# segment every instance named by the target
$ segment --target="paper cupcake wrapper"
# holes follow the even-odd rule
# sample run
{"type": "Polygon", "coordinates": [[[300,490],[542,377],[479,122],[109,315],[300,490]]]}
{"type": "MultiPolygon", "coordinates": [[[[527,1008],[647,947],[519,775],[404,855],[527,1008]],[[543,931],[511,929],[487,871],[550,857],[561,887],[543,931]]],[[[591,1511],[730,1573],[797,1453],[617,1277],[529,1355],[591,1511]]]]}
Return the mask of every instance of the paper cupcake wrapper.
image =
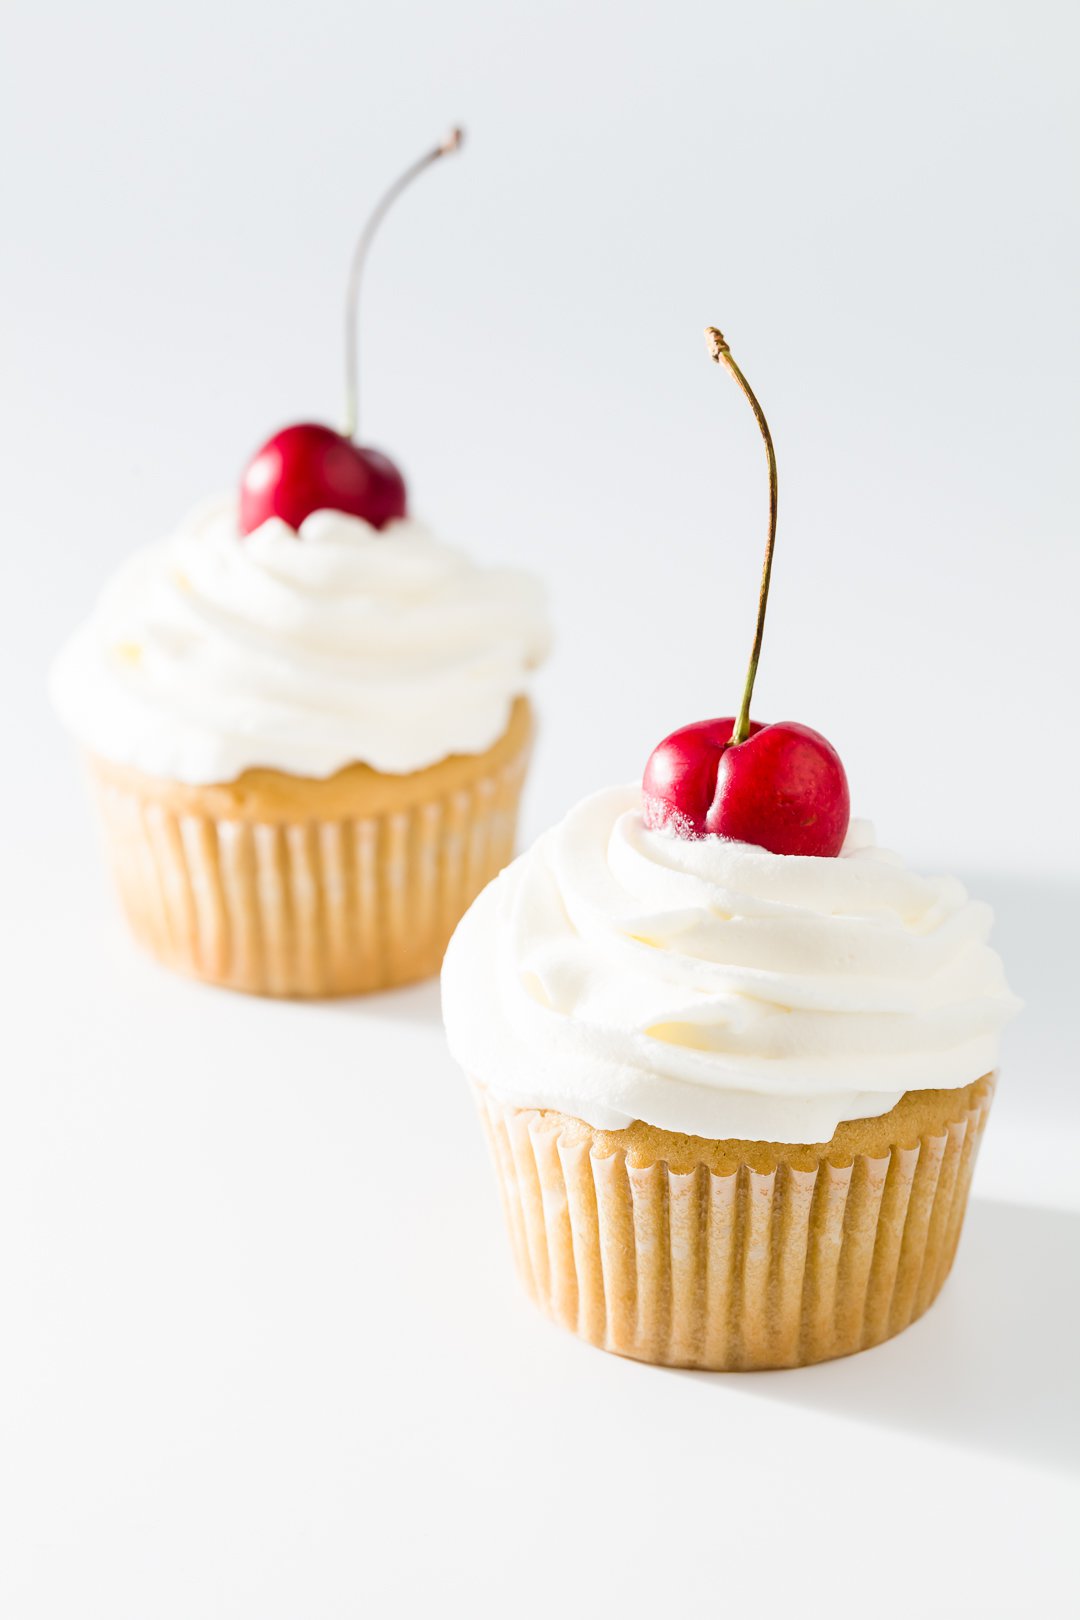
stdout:
{"type": "Polygon", "coordinates": [[[98,768],[95,773],[107,851],[125,914],[138,940],[167,966],[216,984],[247,992],[279,996],[321,997],[362,993],[426,978],[438,972],[450,935],[478,892],[513,858],[518,806],[529,753],[527,746],[493,771],[480,755],[475,778],[441,796],[369,816],[273,820],[225,818],[179,810],[98,768]]]}
{"type": "Polygon", "coordinates": [[[994,1088],[989,1082],[962,1095],[966,1104],[944,1131],[876,1156],[798,1171],[785,1162],[766,1173],[743,1163],[730,1174],[716,1174],[703,1164],[678,1174],[660,1162],[637,1168],[620,1152],[601,1157],[576,1132],[567,1134],[559,1117],[507,1105],[476,1087],[498,1178],[517,1268],[528,1292],[550,1317],[600,1348],[652,1363],[716,1370],[746,1370],[799,1366],[845,1355],[878,1344],[908,1326],[932,1304],[950,1270],[960,1236],[975,1160],[994,1088]]]}

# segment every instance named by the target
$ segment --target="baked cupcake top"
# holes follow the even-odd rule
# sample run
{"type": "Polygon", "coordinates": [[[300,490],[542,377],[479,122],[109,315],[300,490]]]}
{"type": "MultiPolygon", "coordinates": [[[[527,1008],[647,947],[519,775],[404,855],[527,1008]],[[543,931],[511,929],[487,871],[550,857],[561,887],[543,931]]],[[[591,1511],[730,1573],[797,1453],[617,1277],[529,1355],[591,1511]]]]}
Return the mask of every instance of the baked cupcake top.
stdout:
{"type": "Polygon", "coordinates": [[[472,1077],[512,1104],[565,1111],[603,1130],[635,1122],[710,1138],[814,1143],[828,1141],[840,1121],[886,1113],[908,1089],[963,1087],[996,1066],[1000,1030],[1018,1005],[1006,986],[1000,959],[987,943],[992,917],[955,879],[918,877],[896,856],[875,846],[870,824],[854,820],[837,857],[783,855],[715,835],[691,839],[646,826],[638,786],[609,789],[585,800],[483,892],[456,931],[443,968],[443,1002],[449,1042],[456,1059],[472,1077]]]}
{"type": "Polygon", "coordinates": [[[53,671],[53,698],[67,726],[90,751],[113,763],[189,784],[228,781],[254,766],[321,778],[357,761],[391,774],[417,771],[454,753],[482,753],[505,731],[512,705],[550,644],[544,593],[536,580],[515,570],[477,566],[408,517],[376,529],[362,519],[332,510],[314,511],[295,530],[275,516],[242,536],[234,499],[220,499],[198,510],[173,536],[136,554],[104,590],[91,616],[64,648],[53,671]]]}

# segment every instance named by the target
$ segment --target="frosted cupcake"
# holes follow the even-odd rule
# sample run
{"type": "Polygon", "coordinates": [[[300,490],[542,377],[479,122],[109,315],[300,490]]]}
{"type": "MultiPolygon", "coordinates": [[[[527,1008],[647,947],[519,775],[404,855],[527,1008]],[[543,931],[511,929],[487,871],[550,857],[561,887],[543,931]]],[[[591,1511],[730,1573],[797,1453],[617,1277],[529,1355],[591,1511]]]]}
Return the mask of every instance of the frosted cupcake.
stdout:
{"type": "MultiPolygon", "coordinates": [[[[252,460],[237,499],[220,499],[197,513],[172,537],[137,554],[105,590],[92,616],[63,650],[53,673],[53,695],[60,714],[87,753],[121,901],[137,938],[167,965],[217,984],[266,994],[323,996],[371,990],[435,974],[451,931],[473,897],[509,861],[534,725],[527,694],[529,673],[547,650],[548,632],[542,590],[516,571],[477,566],[408,516],[404,482],[387,458],[319,425],[302,424],[274,436],[252,460]]],[[[409,171],[410,175],[459,143],[456,134],[409,171]]],[[[355,377],[350,366],[350,430],[355,428],[355,377]]]]}
{"type": "MultiPolygon", "coordinates": [[[[720,1370],[796,1366],[850,1353],[895,1335],[931,1304],[952,1265],[994,1082],[1000,1032],[1016,1005],[988,939],[991,915],[954,880],[919,877],[875,844],[869,824],[850,820],[847,778],[835,752],[821,735],[794,722],[760,726],[748,720],[775,533],[775,462],[761,410],[753,399],[769,452],[771,499],[766,579],[741,715],[682,728],[653,751],[642,783],[590,797],[483,892],[457,930],[443,968],[444,1009],[450,1048],[472,1081],[490,1141],[517,1267],[529,1291],[549,1315],[598,1346],[647,1361],[720,1370]]],[[[714,351],[747,387],[717,333],[714,351]]]]}

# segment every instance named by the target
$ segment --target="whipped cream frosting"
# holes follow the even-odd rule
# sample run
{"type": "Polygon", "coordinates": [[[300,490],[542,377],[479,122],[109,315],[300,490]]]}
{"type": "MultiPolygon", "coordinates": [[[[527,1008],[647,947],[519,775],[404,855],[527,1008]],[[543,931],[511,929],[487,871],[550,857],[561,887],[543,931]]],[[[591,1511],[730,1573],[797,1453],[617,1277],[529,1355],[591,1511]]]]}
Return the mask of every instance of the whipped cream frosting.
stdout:
{"type": "Polygon", "coordinates": [[[87,748],[103,758],[153,775],[194,784],[229,780],[257,765],[320,778],[356,761],[392,774],[416,771],[455,753],[482,753],[506,730],[513,701],[548,648],[549,634],[542,588],[525,573],[477,566],[409,519],[376,531],[362,520],[331,511],[314,512],[296,532],[275,518],[241,538],[233,500],[221,499],[197,511],[174,536],[135,555],[104,591],[89,621],[71,639],[54,666],[52,692],[62,719],[87,748]]]}
{"type": "Polygon", "coordinates": [[[514,1104],[565,1111],[603,1130],[635,1122],[710,1138],[814,1143],[828,1141],[840,1121],[885,1114],[908,1089],[960,1087],[995,1068],[1000,1030],[1018,1005],[1007,989],[1000,960],[987,941],[993,915],[954,879],[915,876],[896,855],[875,847],[869,823],[855,821],[837,858],[782,856],[715,836],[692,840],[645,828],[637,786],[606,790],[584,801],[484,891],[456,930],[443,969],[443,1004],[451,1051],[471,1077],[514,1104]]]}

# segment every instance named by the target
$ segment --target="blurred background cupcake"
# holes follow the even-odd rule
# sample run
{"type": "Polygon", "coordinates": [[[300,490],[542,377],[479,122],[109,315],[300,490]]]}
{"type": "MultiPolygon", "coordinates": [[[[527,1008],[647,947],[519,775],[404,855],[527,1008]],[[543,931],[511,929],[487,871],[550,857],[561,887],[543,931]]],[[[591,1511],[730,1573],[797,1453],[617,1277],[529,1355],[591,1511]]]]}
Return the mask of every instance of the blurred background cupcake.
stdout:
{"type": "Polygon", "coordinates": [[[352,994],[436,973],[447,939],[468,903],[512,856],[518,804],[534,729],[525,683],[548,643],[542,592],[521,573],[478,567],[407,519],[379,533],[357,517],[319,510],[293,531],[273,517],[247,537],[238,532],[235,502],[225,499],[192,518],[172,538],[137,555],[104,592],[92,616],[65,647],[54,670],[53,692],[60,714],[89,756],[111,864],[126,915],[138,939],[171,967],[236,989],[282,995],[352,994]]]}
{"type": "Polygon", "coordinates": [[[456,130],[403,174],[379,202],[357,248],[347,295],[346,431],[303,422],[276,433],[252,458],[236,498],[222,498],[197,511],[172,537],[135,555],[105,590],[91,616],[63,649],[51,677],[55,706],[88,757],[120,900],[137,939],[169,966],[220,985],[269,995],[352,995],[437,973],[449,935],[470,901],[510,859],[534,724],[525,687],[550,642],[543,591],[522,572],[476,565],[409,516],[404,478],[385,455],[357,443],[356,319],[360,276],[374,228],[410,179],[461,144],[456,130]]]}

